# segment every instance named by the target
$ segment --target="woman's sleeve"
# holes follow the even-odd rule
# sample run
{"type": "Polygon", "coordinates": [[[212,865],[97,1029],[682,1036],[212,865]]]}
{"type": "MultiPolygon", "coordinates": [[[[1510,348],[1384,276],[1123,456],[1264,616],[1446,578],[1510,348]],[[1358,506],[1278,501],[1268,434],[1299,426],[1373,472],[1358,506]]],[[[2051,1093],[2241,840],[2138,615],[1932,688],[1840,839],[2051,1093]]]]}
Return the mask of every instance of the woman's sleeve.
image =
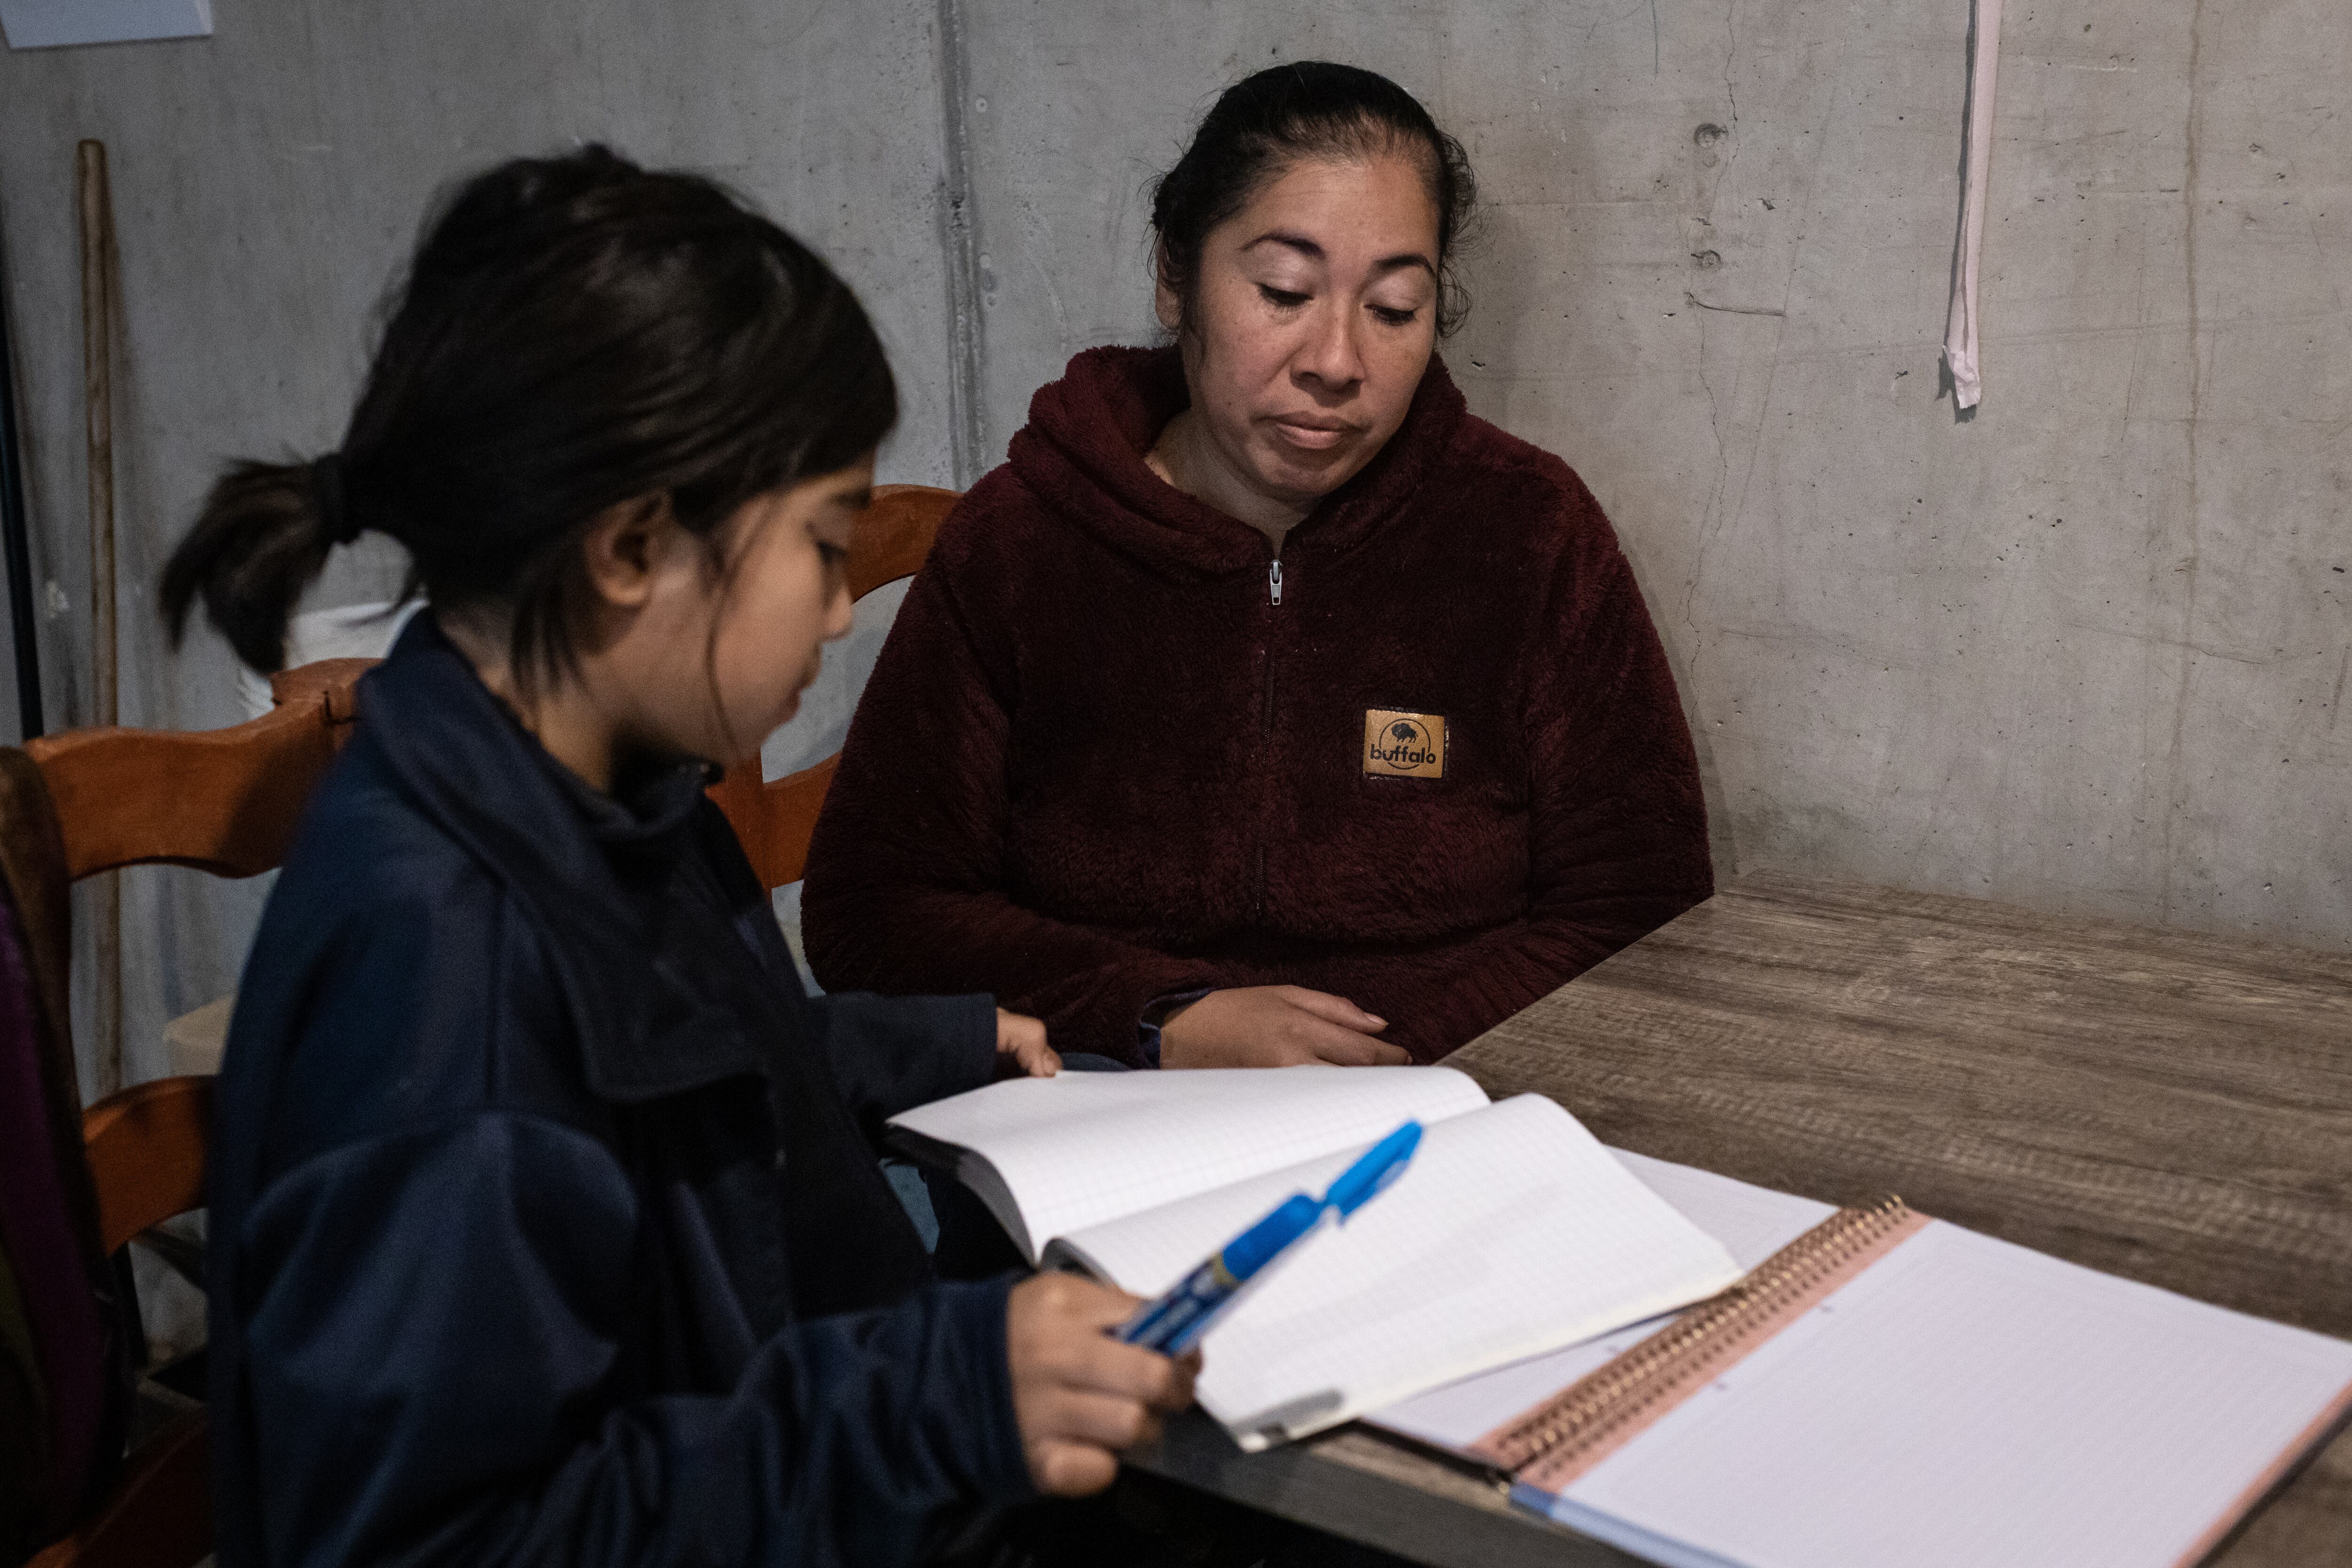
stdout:
{"type": "Polygon", "coordinates": [[[415,1563],[622,1565],[915,1562],[983,1507],[1027,1496],[1003,1346],[1006,1281],[933,1287],[887,1311],[814,1321],[779,1333],[726,1393],[615,1402],[629,1323],[645,1311],[631,1263],[640,1220],[631,1186],[599,1142],[546,1119],[487,1112],[438,1127],[382,1137],[316,1156],[273,1183],[237,1239],[247,1317],[245,1360],[268,1560],[278,1564],[415,1563]]]}
{"type": "Polygon", "coordinates": [[[1570,507],[1591,507],[1591,523],[1560,563],[1528,648],[1528,673],[1523,713],[1530,789],[1530,904],[1525,915],[1492,928],[1412,952],[1331,960],[1285,977],[1340,994],[1391,1021],[1384,1035],[1423,1062],[1442,1057],[1708,896],[1714,886],[1704,800],[1695,751],[1670,667],[1629,565],[1593,501],[1571,479],[1570,507]]]}
{"type": "Polygon", "coordinates": [[[1216,967],[1144,949],[1112,933],[1057,920],[1016,904],[1004,891],[1008,745],[1017,680],[1005,610],[966,617],[953,594],[953,563],[938,558],[915,578],[862,697],[813,840],[803,895],[803,936],[812,971],[824,988],[901,994],[991,991],[1005,1008],[1043,1018],[1056,1050],[1097,1052],[1142,1065],[1139,1015],[1153,999],[1221,984],[1216,967]]]}

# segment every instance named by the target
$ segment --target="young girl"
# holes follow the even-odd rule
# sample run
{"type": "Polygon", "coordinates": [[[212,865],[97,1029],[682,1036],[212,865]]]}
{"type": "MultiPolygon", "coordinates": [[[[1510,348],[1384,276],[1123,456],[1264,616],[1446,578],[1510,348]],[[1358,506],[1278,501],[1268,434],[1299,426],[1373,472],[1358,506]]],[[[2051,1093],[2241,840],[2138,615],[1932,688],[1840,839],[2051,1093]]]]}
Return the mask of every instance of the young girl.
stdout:
{"type": "Polygon", "coordinates": [[[1013,1071],[1054,1071],[1041,1030],[977,998],[804,999],[761,889],[703,785],[788,717],[851,612],[842,566],[897,398],[877,340],[849,290],[798,243],[700,179],[651,172],[594,150],[501,167],[466,184],[429,226],[340,451],[303,467],[239,464],[223,478],[164,576],[164,607],[176,633],[196,600],[250,664],[278,665],[289,605],[332,547],[373,528],[403,543],[431,604],[361,686],[358,733],[319,791],[271,897],[244,980],[221,1084],[211,1196],[213,1432],[220,1563],[909,1563],[967,1541],[996,1506],[1108,1485],[1120,1448],[1189,1399],[1191,1369],[1106,1338],[1130,1300],[1066,1278],[939,1284],[868,1145],[888,1113],[1013,1071]]]}

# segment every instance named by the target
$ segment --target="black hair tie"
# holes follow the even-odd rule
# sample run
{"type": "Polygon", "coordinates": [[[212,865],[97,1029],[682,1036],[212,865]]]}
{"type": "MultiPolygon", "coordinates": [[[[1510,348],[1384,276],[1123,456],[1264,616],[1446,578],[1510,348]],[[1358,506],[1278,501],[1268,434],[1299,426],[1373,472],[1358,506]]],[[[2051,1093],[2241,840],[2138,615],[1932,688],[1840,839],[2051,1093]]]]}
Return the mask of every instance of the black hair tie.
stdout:
{"type": "Polygon", "coordinates": [[[329,453],[315,459],[309,466],[308,473],[320,519],[320,528],[331,545],[349,545],[358,538],[363,529],[349,514],[345,500],[342,465],[339,453],[329,453]]]}

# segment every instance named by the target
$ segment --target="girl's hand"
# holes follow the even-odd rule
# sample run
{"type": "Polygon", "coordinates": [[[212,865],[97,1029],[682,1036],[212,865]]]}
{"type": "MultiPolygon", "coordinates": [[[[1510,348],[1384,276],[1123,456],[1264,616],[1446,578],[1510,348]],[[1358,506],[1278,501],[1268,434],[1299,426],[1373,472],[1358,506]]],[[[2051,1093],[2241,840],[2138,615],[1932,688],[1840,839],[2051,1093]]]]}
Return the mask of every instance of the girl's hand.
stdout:
{"type": "Polygon", "coordinates": [[[1325,1062],[1341,1065],[1400,1065],[1411,1060],[1404,1050],[1374,1038],[1388,1024],[1342,998],[1297,986],[1273,986],[1215,990],[1173,1012],[1161,1025],[1162,1068],[1252,1067],[1325,1062]]]}
{"type": "Polygon", "coordinates": [[[1035,1077],[1056,1076],[1062,1065],[1058,1054],[1048,1045],[1045,1024],[1037,1019],[1013,1013],[1000,1008],[996,1010],[997,1027],[997,1048],[1001,1071],[1008,1065],[1017,1068],[1019,1074],[1035,1077]]]}
{"type": "Polygon", "coordinates": [[[1016,1416],[1031,1476],[1043,1493],[1081,1497],[1107,1489],[1118,1472],[1117,1452],[1159,1435],[1163,1416],[1189,1406],[1200,1360],[1197,1352],[1179,1360],[1119,1342],[1108,1334],[1143,1303],[1119,1291],[1068,1274],[1045,1272],[1014,1286],[1008,1304],[1007,1345],[1016,1416]]]}

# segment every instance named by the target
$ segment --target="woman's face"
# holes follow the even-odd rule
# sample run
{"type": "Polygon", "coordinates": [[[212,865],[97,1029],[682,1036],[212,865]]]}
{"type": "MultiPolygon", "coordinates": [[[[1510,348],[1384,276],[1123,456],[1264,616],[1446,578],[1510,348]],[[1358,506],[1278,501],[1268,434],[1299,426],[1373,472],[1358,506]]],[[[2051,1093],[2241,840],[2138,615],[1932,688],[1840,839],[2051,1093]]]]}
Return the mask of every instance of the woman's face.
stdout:
{"type": "MultiPolygon", "coordinates": [[[[1211,231],[1202,246],[1182,350],[1193,412],[1213,458],[1227,478],[1281,506],[1304,511],[1358,473],[1398,430],[1434,350],[1438,213],[1421,169],[1409,155],[1383,152],[1362,159],[1308,158],[1265,185],[1240,214],[1211,231]]],[[[1184,314],[1182,301],[1163,281],[1155,301],[1161,323],[1177,329],[1184,314]]]]}

